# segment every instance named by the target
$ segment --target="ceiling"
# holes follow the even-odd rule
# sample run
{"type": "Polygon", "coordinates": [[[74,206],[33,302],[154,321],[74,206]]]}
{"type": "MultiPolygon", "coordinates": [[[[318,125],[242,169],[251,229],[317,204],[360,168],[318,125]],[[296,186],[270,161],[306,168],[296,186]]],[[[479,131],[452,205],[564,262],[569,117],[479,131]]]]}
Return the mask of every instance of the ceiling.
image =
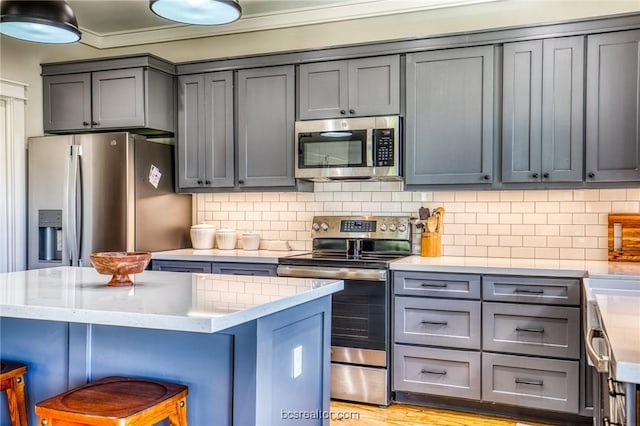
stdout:
{"type": "Polygon", "coordinates": [[[242,17],[234,23],[215,26],[198,26],[178,24],[159,17],[149,10],[149,0],[66,0],[75,11],[82,34],[82,43],[98,48],[109,48],[236,33],[337,21],[418,11],[471,4],[493,2],[502,0],[239,0],[242,8],[242,17]]]}

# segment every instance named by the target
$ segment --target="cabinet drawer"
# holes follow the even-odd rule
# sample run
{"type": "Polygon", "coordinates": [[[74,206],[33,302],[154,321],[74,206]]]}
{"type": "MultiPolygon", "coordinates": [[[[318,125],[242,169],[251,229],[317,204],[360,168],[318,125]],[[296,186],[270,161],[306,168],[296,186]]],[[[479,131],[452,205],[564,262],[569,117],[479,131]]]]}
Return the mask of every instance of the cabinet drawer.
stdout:
{"type": "Polygon", "coordinates": [[[480,276],[476,275],[409,272],[396,272],[394,275],[394,288],[396,294],[454,298],[473,299],[480,299],[480,276]]]}
{"type": "Polygon", "coordinates": [[[580,305],[580,286],[581,282],[579,279],[565,278],[514,277],[504,276],[483,276],[483,299],[487,300],[562,305],[580,305]]]}
{"type": "Polygon", "coordinates": [[[565,358],[579,359],[580,329],[580,308],[499,303],[491,303],[485,302],[483,306],[483,350],[565,358]]]}
{"type": "Polygon", "coordinates": [[[152,270],[159,271],[177,272],[194,273],[212,273],[211,262],[191,261],[175,261],[171,260],[167,261],[163,260],[152,260],[152,270]]]}
{"type": "Polygon", "coordinates": [[[393,389],[397,391],[404,391],[476,399],[480,399],[480,353],[476,352],[394,345],[394,363],[393,374],[394,378],[393,389]]]}
{"type": "Polygon", "coordinates": [[[395,341],[403,343],[412,343],[425,345],[444,346],[469,349],[480,349],[480,334],[481,306],[479,301],[459,300],[448,300],[424,298],[396,297],[394,319],[395,341]]]}
{"type": "Polygon", "coordinates": [[[577,413],[579,396],[579,362],[496,354],[482,353],[482,400],[557,411],[577,413]]]}

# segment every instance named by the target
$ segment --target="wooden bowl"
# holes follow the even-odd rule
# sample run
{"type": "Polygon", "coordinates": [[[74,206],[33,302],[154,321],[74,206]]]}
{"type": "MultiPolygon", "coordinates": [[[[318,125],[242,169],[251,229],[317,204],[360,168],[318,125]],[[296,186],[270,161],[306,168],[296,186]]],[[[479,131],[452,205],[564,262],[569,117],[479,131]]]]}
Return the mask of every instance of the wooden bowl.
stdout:
{"type": "Polygon", "coordinates": [[[109,286],[125,286],[134,285],[129,276],[129,274],[134,274],[141,273],[147,266],[151,258],[151,253],[147,252],[101,252],[90,254],[90,260],[97,272],[101,274],[112,275],[111,279],[108,283],[109,286]]]}

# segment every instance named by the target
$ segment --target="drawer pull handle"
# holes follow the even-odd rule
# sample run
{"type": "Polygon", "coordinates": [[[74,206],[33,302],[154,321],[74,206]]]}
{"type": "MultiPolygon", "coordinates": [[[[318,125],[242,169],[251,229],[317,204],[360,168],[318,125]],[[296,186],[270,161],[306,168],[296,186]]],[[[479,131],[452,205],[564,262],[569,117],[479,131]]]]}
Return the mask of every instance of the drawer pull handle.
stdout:
{"type": "Polygon", "coordinates": [[[543,386],[543,382],[542,380],[538,380],[524,379],[516,378],[515,381],[516,384],[521,384],[537,386],[543,386]]]}
{"type": "Polygon", "coordinates": [[[544,290],[542,289],[531,289],[517,288],[513,291],[516,293],[525,294],[544,294],[544,290]]]}
{"type": "Polygon", "coordinates": [[[442,375],[446,375],[448,371],[444,370],[436,371],[432,370],[422,369],[421,372],[423,374],[442,375]]]}
{"type": "Polygon", "coordinates": [[[535,328],[528,328],[516,327],[515,331],[520,332],[541,333],[544,333],[544,329],[543,328],[539,329],[535,328]]]}
{"type": "Polygon", "coordinates": [[[434,321],[425,320],[421,321],[422,324],[433,325],[440,325],[444,326],[448,325],[448,322],[446,321],[434,321]]]}
{"type": "Polygon", "coordinates": [[[448,283],[434,283],[424,282],[420,284],[422,287],[435,288],[444,288],[448,287],[448,283]]]}

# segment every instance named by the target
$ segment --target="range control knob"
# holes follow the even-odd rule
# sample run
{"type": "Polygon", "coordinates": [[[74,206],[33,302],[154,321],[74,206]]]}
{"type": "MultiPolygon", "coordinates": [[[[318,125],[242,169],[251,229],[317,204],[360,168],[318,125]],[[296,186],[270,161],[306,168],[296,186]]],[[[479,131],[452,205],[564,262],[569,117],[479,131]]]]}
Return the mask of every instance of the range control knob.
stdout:
{"type": "Polygon", "coordinates": [[[312,226],[313,231],[318,231],[320,229],[320,225],[317,223],[313,223],[312,226]]]}
{"type": "Polygon", "coordinates": [[[383,224],[380,225],[380,231],[387,231],[388,228],[387,225],[383,223],[383,224]]]}
{"type": "Polygon", "coordinates": [[[396,224],[391,224],[389,225],[389,229],[391,232],[395,232],[397,228],[396,224]]]}
{"type": "Polygon", "coordinates": [[[405,232],[406,230],[406,225],[402,224],[398,226],[398,231],[401,232],[405,232]]]}
{"type": "Polygon", "coordinates": [[[323,222],[323,223],[320,224],[320,228],[324,231],[327,231],[329,228],[328,224],[323,222]]]}

